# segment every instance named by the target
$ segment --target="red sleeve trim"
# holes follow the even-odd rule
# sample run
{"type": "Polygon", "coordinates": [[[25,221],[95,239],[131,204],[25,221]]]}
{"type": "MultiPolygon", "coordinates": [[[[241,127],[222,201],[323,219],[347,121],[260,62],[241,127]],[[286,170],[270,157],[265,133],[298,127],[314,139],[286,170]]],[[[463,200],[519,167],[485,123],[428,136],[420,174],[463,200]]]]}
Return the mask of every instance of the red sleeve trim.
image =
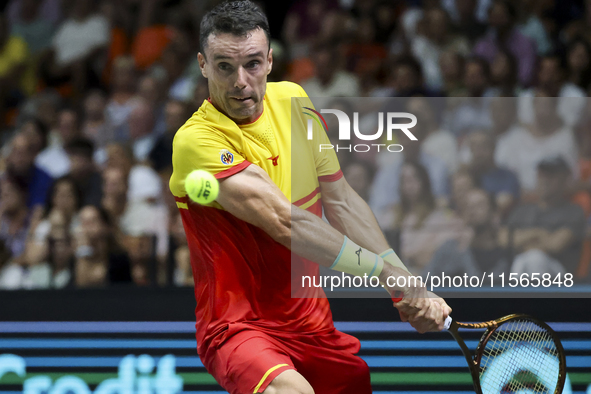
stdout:
{"type": "Polygon", "coordinates": [[[175,196],[174,197],[176,202],[184,203],[188,203],[188,196],[179,197],[175,196]]]}
{"type": "Polygon", "coordinates": [[[309,201],[313,198],[320,192],[320,188],[318,187],[312,192],[308,195],[293,203],[293,204],[297,206],[301,206],[309,201]]]}
{"type": "Polygon", "coordinates": [[[333,182],[338,180],[342,178],[343,176],[342,170],[338,169],[340,170],[331,175],[326,175],[318,177],[318,180],[321,182],[333,182]]]}
{"type": "Polygon", "coordinates": [[[215,174],[215,178],[218,179],[223,179],[233,175],[243,170],[251,164],[249,161],[246,160],[241,163],[237,165],[215,174]]]}

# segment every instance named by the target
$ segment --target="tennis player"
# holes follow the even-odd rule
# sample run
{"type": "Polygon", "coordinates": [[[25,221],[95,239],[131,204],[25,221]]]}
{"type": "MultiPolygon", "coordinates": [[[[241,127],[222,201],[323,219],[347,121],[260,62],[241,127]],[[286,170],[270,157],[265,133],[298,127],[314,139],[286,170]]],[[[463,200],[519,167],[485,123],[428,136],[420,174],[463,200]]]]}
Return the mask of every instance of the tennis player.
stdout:
{"type": "MultiPolygon", "coordinates": [[[[358,339],[335,330],[328,301],[320,288],[302,288],[290,278],[317,274],[321,265],[355,275],[378,276],[383,284],[387,277],[409,276],[408,272],[387,243],[366,203],[352,190],[343,177],[334,151],[313,149],[318,144],[329,140],[320,128],[311,142],[306,139],[303,122],[300,133],[291,135],[292,97],[307,97],[302,87],[288,82],[266,83],[273,62],[266,16],[250,1],[224,2],[208,13],[201,22],[199,63],[203,76],[208,79],[210,97],[176,134],[173,144],[173,173],[169,184],[181,213],[190,250],[196,297],[196,333],[198,354],[209,372],[230,393],[300,394],[372,393],[368,365],[356,355],[360,348],[358,339]],[[214,174],[220,182],[220,193],[215,203],[203,206],[190,202],[184,188],[184,178],[194,169],[204,169],[214,174]],[[321,220],[322,206],[331,225],[321,220]],[[292,167],[292,154],[297,167],[292,167]],[[298,296],[292,297],[294,287],[298,296]]],[[[396,305],[403,319],[408,321],[420,332],[441,330],[450,309],[442,299],[429,297],[423,286],[387,288],[392,294],[395,290],[404,291],[404,299],[396,305]]]]}

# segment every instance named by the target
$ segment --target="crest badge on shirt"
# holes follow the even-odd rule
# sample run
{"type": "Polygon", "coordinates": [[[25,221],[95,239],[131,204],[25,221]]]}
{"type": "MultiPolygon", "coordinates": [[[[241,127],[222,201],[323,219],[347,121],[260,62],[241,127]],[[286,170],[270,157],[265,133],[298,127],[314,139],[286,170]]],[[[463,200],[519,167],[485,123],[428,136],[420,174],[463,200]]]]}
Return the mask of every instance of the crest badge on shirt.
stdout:
{"type": "Polygon", "coordinates": [[[234,159],[234,158],[233,154],[226,149],[224,149],[220,151],[220,159],[222,163],[223,164],[227,165],[231,165],[233,163],[234,159]]]}

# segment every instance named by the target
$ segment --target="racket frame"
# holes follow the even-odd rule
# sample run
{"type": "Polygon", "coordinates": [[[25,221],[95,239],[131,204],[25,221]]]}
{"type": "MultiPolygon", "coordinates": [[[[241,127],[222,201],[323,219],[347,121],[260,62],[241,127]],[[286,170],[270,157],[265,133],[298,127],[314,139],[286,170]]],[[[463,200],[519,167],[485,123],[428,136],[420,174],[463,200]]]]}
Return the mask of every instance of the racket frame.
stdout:
{"type": "Polygon", "coordinates": [[[474,387],[476,394],[483,394],[480,384],[480,364],[483,353],[487,343],[495,331],[503,324],[509,321],[520,319],[525,319],[530,321],[545,329],[551,336],[558,352],[559,362],[559,374],[558,383],[553,394],[561,394],[564,387],[566,376],[566,361],[563,347],[557,335],[546,323],[528,315],[522,314],[513,314],[494,320],[481,323],[463,323],[452,320],[448,330],[460,347],[468,364],[474,387]],[[466,329],[486,329],[480,340],[473,356],[471,352],[458,332],[459,328],[466,329]]]}

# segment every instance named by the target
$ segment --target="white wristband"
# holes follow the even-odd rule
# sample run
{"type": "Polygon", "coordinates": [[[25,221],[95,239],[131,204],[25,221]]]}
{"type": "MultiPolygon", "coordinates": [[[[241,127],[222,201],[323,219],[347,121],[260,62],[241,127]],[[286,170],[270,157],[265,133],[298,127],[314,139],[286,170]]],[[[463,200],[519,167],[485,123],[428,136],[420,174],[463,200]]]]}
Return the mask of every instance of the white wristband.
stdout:
{"type": "Polygon", "coordinates": [[[344,241],[339,254],[330,268],[339,271],[358,276],[379,276],[383,268],[384,260],[376,254],[366,249],[359,246],[345,236],[344,241]]]}

